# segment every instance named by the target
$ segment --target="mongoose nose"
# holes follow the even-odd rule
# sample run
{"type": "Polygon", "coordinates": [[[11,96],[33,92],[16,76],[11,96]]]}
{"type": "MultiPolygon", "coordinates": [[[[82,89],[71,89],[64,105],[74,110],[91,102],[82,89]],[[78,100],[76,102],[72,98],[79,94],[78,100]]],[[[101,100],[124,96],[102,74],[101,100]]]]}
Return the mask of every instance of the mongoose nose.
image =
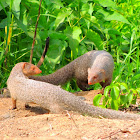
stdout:
{"type": "Polygon", "coordinates": [[[43,72],[40,70],[37,71],[38,74],[43,72]]]}
{"type": "Polygon", "coordinates": [[[92,83],[90,82],[87,83],[90,85],[92,85],[92,83]]]}

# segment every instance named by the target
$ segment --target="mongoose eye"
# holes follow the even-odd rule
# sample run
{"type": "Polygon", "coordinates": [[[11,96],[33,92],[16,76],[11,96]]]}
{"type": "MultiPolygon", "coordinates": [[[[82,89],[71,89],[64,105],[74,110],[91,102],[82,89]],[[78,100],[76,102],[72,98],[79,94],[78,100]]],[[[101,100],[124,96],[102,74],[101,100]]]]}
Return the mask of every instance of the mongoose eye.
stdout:
{"type": "Polygon", "coordinates": [[[33,72],[35,69],[35,67],[32,67],[33,72]]]}
{"type": "Polygon", "coordinates": [[[93,79],[96,79],[97,77],[98,76],[94,76],[93,79]]]}

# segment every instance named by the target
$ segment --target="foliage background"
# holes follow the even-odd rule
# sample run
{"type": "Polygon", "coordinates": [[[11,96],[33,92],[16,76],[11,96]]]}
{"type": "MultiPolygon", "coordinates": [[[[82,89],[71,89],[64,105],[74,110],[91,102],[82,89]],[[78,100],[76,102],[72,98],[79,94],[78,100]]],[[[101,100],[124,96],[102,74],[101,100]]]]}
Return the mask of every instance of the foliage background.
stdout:
{"type": "MultiPolygon", "coordinates": [[[[89,51],[94,49],[97,50],[105,50],[111,53],[114,59],[115,67],[113,77],[112,87],[108,87],[112,90],[113,95],[110,102],[119,98],[119,91],[135,93],[139,93],[140,81],[139,79],[140,75],[140,0],[77,0],[73,1],[69,0],[42,0],[41,13],[38,25],[37,34],[34,50],[33,59],[33,64],[36,64],[40,58],[45,45],[45,40],[49,35],[50,39],[50,47],[47,53],[47,56],[41,68],[43,72],[42,75],[47,75],[62,67],[76,58],[89,51]]],[[[17,63],[23,61],[29,61],[30,52],[33,39],[36,21],[38,15],[39,3],[41,3],[37,0],[29,1],[31,0],[1,0],[0,3],[0,87],[2,88],[6,86],[6,82],[12,68],[17,63]]],[[[74,91],[79,90],[75,83],[74,79],[73,81],[67,83],[63,88],[69,91],[74,91]]],[[[96,89],[101,88],[99,84],[92,86],[96,89]]],[[[109,89],[106,89],[106,98],[109,89]]],[[[107,97],[105,101],[108,101],[107,97]]]]}

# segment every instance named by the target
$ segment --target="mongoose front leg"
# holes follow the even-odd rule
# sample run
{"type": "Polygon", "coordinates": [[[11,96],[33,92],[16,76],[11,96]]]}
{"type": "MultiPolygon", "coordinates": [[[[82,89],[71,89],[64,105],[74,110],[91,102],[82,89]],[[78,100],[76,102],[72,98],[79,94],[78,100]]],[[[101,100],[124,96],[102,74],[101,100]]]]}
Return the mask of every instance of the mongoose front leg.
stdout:
{"type": "Polygon", "coordinates": [[[101,94],[103,95],[104,94],[104,90],[105,86],[104,88],[105,83],[104,82],[100,82],[101,87],[102,85],[102,90],[101,94]]]}
{"type": "Polygon", "coordinates": [[[30,108],[30,105],[27,103],[25,103],[25,108],[30,108]]]}
{"type": "Polygon", "coordinates": [[[111,84],[112,80],[113,79],[106,79],[105,82],[100,82],[100,85],[104,88],[109,85],[111,84]]]}
{"type": "Polygon", "coordinates": [[[16,109],[16,99],[12,98],[12,109],[11,107],[12,110],[16,109]]]}
{"type": "Polygon", "coordinates": [[[88,80],[87,82],[85,81],[81,81],[77,80],[77,84],[79,88],[83,91],[88,91],[88,89],[90,86],[88,84],[88,80]]]}

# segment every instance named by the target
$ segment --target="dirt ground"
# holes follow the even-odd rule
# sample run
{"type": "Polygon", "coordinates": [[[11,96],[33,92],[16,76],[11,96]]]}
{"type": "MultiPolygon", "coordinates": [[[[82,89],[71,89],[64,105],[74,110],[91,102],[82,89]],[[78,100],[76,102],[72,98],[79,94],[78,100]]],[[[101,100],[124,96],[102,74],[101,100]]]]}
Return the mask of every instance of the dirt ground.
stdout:
{"type": "MultiPolygon", "coordinates": [[[[0,140],[18,140],[22,139],[33,140],[31,139],[38,140],[105,140],[140,140],[140,120],[128,120],[106,119],[102,119],[94,118],[86,116],[83,116],[74,112],[68,112],[64,114],[48,114],[48,111],[34,104],[30,104],[31,108],[26,108],[24,107],[24,103],[20,102],[18,102],[18,109],[14,110],[10,110],[11,103],[11,99],[9,98],[0,98],[0,140]]],[[[90,103],[91,105],[93,97],[100,91],[92,91],[88,92],[80,93],[82,95],[86,98],[86,102],[90,103]]]]}

